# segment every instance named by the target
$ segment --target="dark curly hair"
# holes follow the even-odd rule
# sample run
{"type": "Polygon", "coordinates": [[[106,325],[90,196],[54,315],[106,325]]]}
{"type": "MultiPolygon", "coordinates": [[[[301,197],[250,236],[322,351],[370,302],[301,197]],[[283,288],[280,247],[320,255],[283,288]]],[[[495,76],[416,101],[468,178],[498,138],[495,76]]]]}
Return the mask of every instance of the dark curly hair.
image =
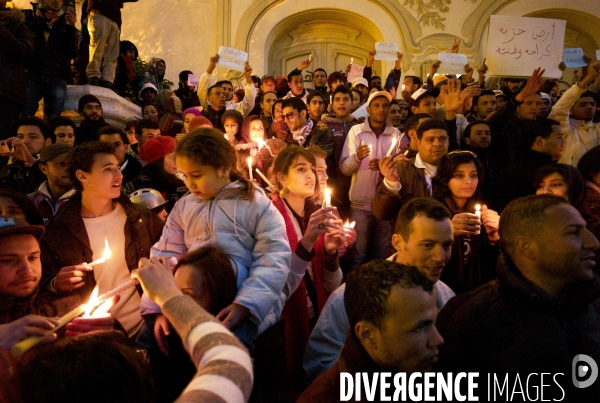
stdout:
{"type": "Polygon", "coordinates": [[[399,285],[403,288],[416,288],[420,287],[429,293],[433,288],[433,283],[422,273],[416,267],[408,266],[392,261],[380,259],[358,266],[348,276],[344,298],[344,306],[352,329],[361,320],[368,321],[380,329],[386,313],[386,305],[392,286],[399,285]]]}
{"type": "Polygon", "coordinates": [[[98,141],[89,141],[76,146],[74,148],[71,152],[69,159],[68,172],[69,178],[74,188],[79,191],[83,190],[82,184],[76,176],[76,172],[79,170],[86,172],[90,172],[94,161],[94,156],[97,154],[114,154],[116,150],[115,146],[111,143],[98,141]]]}

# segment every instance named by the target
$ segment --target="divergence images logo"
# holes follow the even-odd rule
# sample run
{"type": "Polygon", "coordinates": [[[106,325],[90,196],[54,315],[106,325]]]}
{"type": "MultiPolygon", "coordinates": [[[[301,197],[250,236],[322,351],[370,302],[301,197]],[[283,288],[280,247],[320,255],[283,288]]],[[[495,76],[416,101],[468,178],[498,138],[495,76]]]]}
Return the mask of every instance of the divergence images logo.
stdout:
{"type": "Polygon", "coordinates": [[[598,366],[594,360],[589,356],[584,354],[580,354],[575,356],[572,362],[572,380],[575,387],[580,388],[586,388],[592,385],[596,380],[598,376],[598,366]]]}

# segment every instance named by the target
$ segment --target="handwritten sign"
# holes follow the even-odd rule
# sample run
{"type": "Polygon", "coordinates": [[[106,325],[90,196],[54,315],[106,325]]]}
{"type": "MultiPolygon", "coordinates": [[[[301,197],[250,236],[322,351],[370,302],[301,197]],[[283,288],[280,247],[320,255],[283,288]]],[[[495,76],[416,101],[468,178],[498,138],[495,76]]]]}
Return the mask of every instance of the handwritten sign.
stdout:
{"type": "Polygon", "coordinates": [[[465,66],[468,62],[466,55],[457,53],[438,53],[438,60],[442,62],[438,70],[438,73],[443,74],[465,74],[465,66]]]}
{"type": "Polygon", "coordinates": [[[580,48],[571,48],[563,50],[563,61],[567,67],[582,67],[587,65],[583,59],[583,50],[580,48]]]}
{"type": "Polygon", "coordinates": [[[374,58],[376,60],[380,60],[397,61],[397,56],[398,49],[396,43],[376,42],[375,45],[376,54],[374,58]]]}
{"type": "Polygon", "coordinates": [[[244,72],[245,70],[245,64],[248,60],[248,54],[240,50],[223,46],[220,46],[218,51],[219,59],[217,65],[226,69],[244,72]]]}
{"type": "Polygon", "coordinates": [[[199,86],[200,76],[199,74],[188,74],[188,80],[187,78],[188,84],[188,86],[192,86],[197,87],[199,86]]]}
{"type": "Polygon", "coordinates": [[[558,66],[562,60],[566,21],[562,20],[522,17],[493,15],[490,18],[486,64],[489,68],[488,74],[492,76],[529,76],[535,68],[540,67],[546,69],[544,76],[550,78],[560,78],[562,74],[558,66]]]}
{"type": "Polygon", "coordinates": [[[355,78],[359,77],[363,77],[364,67],[359,65],[351,64],[351,68],[347,76],[347,81],[351,83],[355,78]]]}

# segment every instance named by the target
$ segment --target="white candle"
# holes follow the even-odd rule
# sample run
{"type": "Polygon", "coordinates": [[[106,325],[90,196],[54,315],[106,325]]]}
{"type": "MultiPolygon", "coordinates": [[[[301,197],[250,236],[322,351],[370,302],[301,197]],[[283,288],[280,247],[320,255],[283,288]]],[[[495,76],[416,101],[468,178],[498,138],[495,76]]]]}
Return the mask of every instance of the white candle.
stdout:
{"type": "MultiPolygon", "coordinates": [[[[481,222],[481,208],[480,204],[476,204],[475,207],[475,213],[481,222]]],[[[479,229],[477,232],[476,230],[476,234],[478,234],[480,233],[479,229]]]]}
{"type": "Polygon", "coordinates": [[[247,160],[249,172],[249,180],[251,181],[253,180],[252,165],[252,157],[248,157],[247,160]]]}
{"type": "Polygon", "coordinates": [[[322,208],[326,208],[331,207],[331,190],[328,188],[326,188],[324,194],[325,192],[324,200],[322,206],[322,208]]]}
{"type": "Polygon", "coordinates": [[[105,249],[103,253],[102,257],[86,265],[92,266],[92,267],[106,262],[111,256],[111,252],[109,247],[108,244],[107,239],[105,239],[105,249]]]}
{"type": "Polygon", "coordinates": [[[265,175],[257,168],[255,170],[263,180],[264,180],[268,187],[269,187],[274,190],[276,190],[275,186],[271,183],[265,175]]]}
{"type": "Polygon", "coordinates": [[[392,141],[392,143],[386,154],[386,157],[390,157],[391,154],[394,149],[395,145],[396,145],[397,139],[394,137],[392,141]]]}
{"type": "Polygon", "coordinates": [[[353,64],[354,59],[352,57],[350,63],[351,64],[353,64]]]}
{"type": "Polygon", "coordinates": [[[102,303],[112,297],[118,294],[127,289],[135,286],[136,284],[134,280],[132,279],[109,291],[104,294],[100,295],[97,299],[95,303],[96,306],[102,303]]]}
{"type": "Polygon", "coordinates": [[[330,104],[332,104],[332,95],[330,95],[330,104]]]}
{"type": "Polygon", "coordinates": [[[309,56],[309,62],[312,61],[312,52],[309,56]]]}

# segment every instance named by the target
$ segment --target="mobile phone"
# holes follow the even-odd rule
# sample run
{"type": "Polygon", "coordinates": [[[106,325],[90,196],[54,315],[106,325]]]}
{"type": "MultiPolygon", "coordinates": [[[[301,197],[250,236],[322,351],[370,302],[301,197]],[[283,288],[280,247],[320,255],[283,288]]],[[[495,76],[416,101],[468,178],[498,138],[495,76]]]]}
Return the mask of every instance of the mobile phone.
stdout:
{"type": "Polygon", "coordinates": [[[0,140],[0,153],[10,153],[10,148],[6,140],[0,140]]]}

